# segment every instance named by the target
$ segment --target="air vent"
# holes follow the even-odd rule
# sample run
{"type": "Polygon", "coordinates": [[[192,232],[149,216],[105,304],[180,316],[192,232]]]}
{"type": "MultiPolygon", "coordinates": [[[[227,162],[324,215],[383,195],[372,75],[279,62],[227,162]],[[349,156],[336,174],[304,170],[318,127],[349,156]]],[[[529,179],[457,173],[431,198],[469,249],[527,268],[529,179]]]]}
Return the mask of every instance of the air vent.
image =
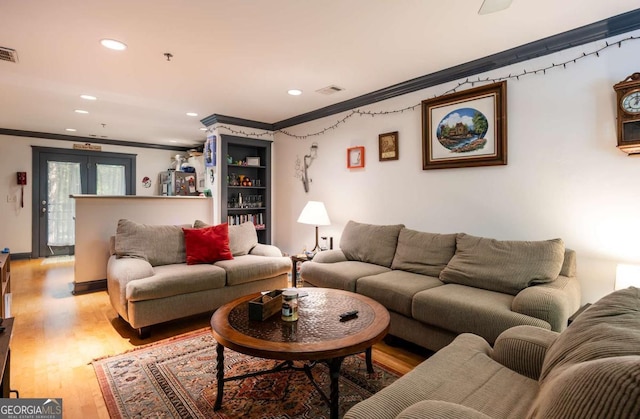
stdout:
{"type": "Polygon", "coordinates": [[[317,90],[316,92],[326,95],[329,95],[345,90],[345,89],[335,85],[333,85],[317,90]]]}
{"type": "Polygon", "coordinates": [[[18,58],[17,53],[15,50],[9,48],[1,47],[0,48],[0,60],[4,61],[8,61],[16,63],[18,62],[18,58]]]}

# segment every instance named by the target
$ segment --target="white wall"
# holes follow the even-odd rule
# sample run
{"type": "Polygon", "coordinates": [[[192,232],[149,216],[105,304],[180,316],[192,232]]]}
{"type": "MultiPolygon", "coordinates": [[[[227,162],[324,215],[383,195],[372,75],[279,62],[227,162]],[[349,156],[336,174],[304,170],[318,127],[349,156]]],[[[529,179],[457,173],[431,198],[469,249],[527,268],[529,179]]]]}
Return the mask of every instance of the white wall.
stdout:
{"type": "MultiPolygon", "coordinates": [[[[0,248],[9,247],[12,253],[31,253],[32,221],[32,189],[33,183],[32,160],[32,146],[36,146],[69,149],[73,148],[73,142],[0,135],[0,248]],[[24,207],[20,208],[19,201],[20,188],[16,184],[16,175],[17,171],[27,171],[28,184],[24,189],[24,207]],[[18,196],[17,203],[7,203],[7,196],[18,196]]],[[[178,153],[177,151],[106,145],[102,145],[102,151],[109,152],[136,154],[137,158],[135,179],[137,195],[148,196],[158,194],[158,173],[168,168],[171,162],[171,157],[178,153]],[[143,187],[142,180],[147,175],[152,181],[152,187],[147,189],[143,187]]]]}
{"type": "MultiPolygon", "coordinates": [[[[400,223],[417,230],[444,233],[461,232],[507,240],[539,240],[559,237],[578,254],[578,274],[583,288],[583,302],[593,301],[613,290],[616,263],[621,262],[640,263],[639,187],[640,158],[629,157],[616,148],[615,101],[613,85],[639,70],[640,42],[639,38],[577,62],[539,74],[508,81],[508,165],[474,168],[422,170],[421,110],[376,117],[355,116],[324,134],[303,140],[276,133],[275,174],[276,192],[274,214],[277,227],[274,243],[293,254],[314,245],[314,227],[295,222],[307,200],[324,200],[332,222],[331,226],[320,228],[320,235],[333,236],[337,247],[342,229],[348,220],[379,224],[400,223]],[[309,193],[305,195],[301,181],[294,177],[295,158],[303,159],[313,141],[319,142],[318,156],[309,169],[312,180],[309,193]],[[399,161],[378,162],[378,134],[399,131],[399,161]],[[346,169],[346,148],[357,145],[366,146],[366,165],[364,169],[350,170],[346,169]]],[[[480,76],[500,77],[526,70],[531,71],[576,58],[606,45],[601,41],[491,72],[480,76]]],[[[371,105],[361,110],[390,111],[417,104],[457,86],[454,82],[371,105]]],[[[348,112],[286,129],[296,134],[304,135],[321,131],[344,117],[348,112]]],[[[636,32],[610,39],[609,43],[640,33],[636,32]]]]}

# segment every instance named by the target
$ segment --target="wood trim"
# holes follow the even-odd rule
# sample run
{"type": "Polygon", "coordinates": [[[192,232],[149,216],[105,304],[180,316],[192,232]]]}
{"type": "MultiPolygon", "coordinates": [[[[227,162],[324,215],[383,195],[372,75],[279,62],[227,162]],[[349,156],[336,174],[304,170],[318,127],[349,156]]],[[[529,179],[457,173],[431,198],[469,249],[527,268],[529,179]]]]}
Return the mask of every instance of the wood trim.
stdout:
{"type": "Polygon", "coordinates": [[[84,282],[80,283],[74,282],[74,287],[71,294],[75,295],[84,294],[99,291],[107,291],[107,278],[104,279],[96,280],[84,282]]]}
{"type": "Polygon", "coordinates": [[[62,141],[69,141],[79,143],[83,143],[102,144],[143,148],[182,151],[187,151],[198,147],[191,147],[164,145],[145,143],[141,143],[122,140],[100,139],[102,138],[73,136],[61,134],[28,131],[0,128],[0,135],[4,135],[31,138],[38,138],[62,141]]]}
{"type": "Polygon", "coordinates": [[[208,127],[215,124],[219,123],[223,123],[245,127],[258,129],[270,131],[274,131],[274,124],[251,120],[217,114],[213,114],[206,117],[199,122],[208,127]]]}

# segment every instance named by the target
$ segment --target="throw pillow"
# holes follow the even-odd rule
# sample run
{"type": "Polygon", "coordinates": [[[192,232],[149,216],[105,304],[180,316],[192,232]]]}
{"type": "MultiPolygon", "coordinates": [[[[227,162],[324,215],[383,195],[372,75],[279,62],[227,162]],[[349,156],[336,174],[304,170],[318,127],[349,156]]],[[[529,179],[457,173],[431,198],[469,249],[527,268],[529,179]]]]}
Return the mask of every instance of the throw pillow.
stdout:
{"type": "Polygon", "coordinates": [[[453,256],[456,248],[456,234],[437,234],[426,232],[421,232],[405,228],[403,228],[399,234],[397,247],[391,268],[419,274],[437,277],[453,256]]]}
{"type": "Polygon", "coordinates": [[[536,284],[554,281],[560,273],[564,259],[564,242],[560,239],[556,239],[544,241],[501,241],[493,239],[477,237],[461,233],[456,238],[456,253],[440,274],[440,278],[443,282],[459,284],[515,295],[526,287],[536,284]]]}
{"type": "Polygon", "coordinates": [[[186,248],[186,260],[188,265],[207,263],[213,263],[220,260],[228,260],[233,259],[229,246],[228,224],[224,223],[219,225],[199,229],[191,228],[183,228],[186,248]]]}
{"type": "Polygon", "coordinates": [[[115,239],[115,254],[119,257],[131,257],[143,259],[147,261],[153,266],[165,265],[179,263],[184,263],[186,259],[185,250],[184,235],[182,231],[183,226],[173,225],[150,225],[140,224],[130,220],[122,219],[118,221],[115,239]]]}
{"type": "Polygon", "coordinates": [[[340,248],[346,256],[348,260],[365,262],[383,266],[390,267],[395,254],[398,241],[399,232],[405,225],[375,225],[360,223],[353,221],[349,221],[345,227],[340,240],[340,248]]]}
{"type": "MultiPolygon", "coordinates": [[[[249,254],[250,252],[258,243],[257,233],[254,224],[250,222],[246,222],[239,225],[229,225],[229,243],[231,252],[234,257],[249,254]]],[[[200,220],[196,220],[193,227],[197,228],[208,227],[209,225],[200,220]]]]}

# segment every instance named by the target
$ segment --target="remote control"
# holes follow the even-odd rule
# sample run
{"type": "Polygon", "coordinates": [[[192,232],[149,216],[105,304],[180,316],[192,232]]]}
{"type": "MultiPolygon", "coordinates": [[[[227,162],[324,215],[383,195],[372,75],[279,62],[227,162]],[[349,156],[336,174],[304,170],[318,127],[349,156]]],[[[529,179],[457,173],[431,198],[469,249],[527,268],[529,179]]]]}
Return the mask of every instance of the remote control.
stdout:
{"type": "Polygon", "coordinates": [[[340,319],[340,321],[345,321],[350,320],[357,317],[358,311],[359,310],[353,310],[341,314],[339,315],[340,319]]]}

